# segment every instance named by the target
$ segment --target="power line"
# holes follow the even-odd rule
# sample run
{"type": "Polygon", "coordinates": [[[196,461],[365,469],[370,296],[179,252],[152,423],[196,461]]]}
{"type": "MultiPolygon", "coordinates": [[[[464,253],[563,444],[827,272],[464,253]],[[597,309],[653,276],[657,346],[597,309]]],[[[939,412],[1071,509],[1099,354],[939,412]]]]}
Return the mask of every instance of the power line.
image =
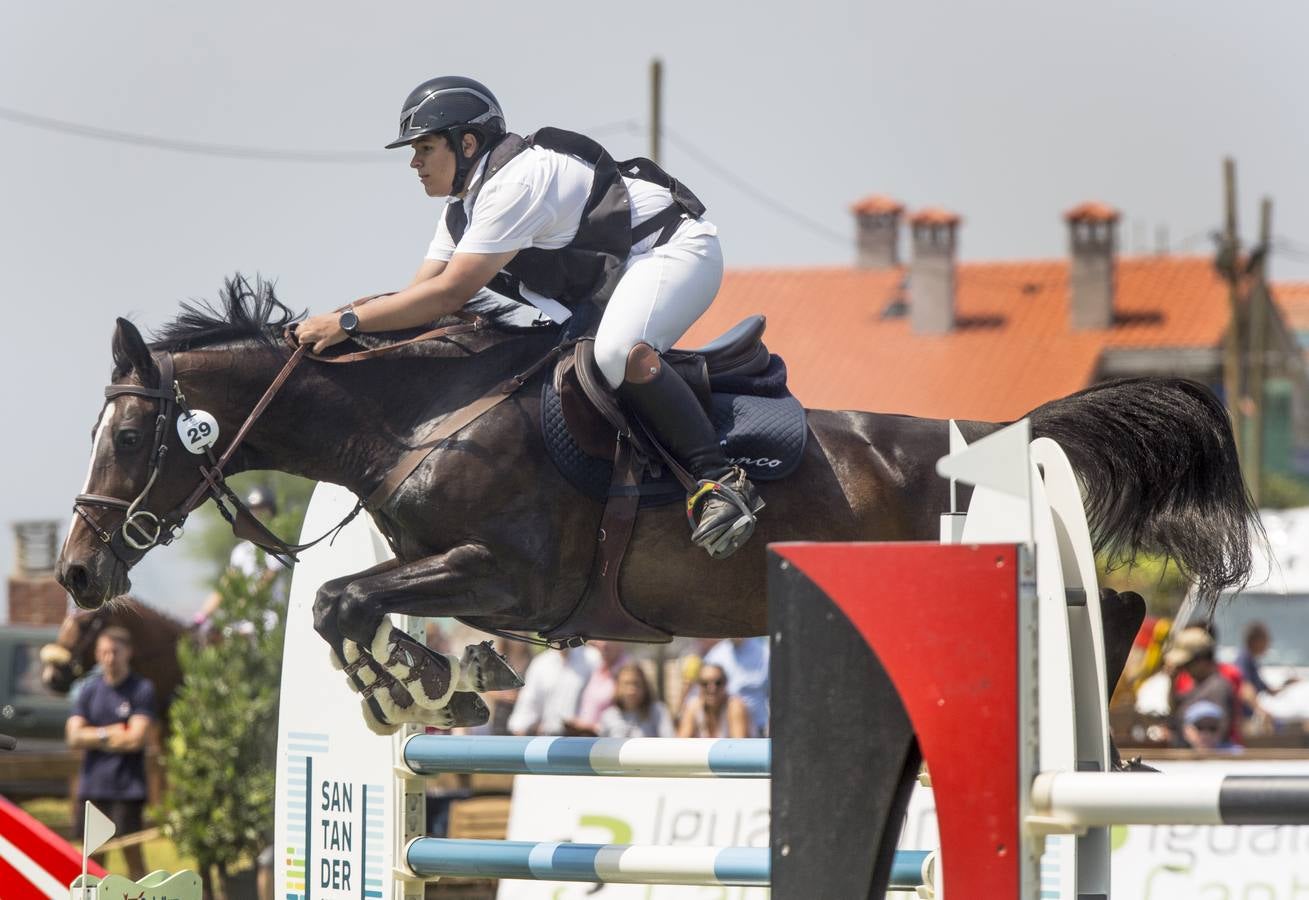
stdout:
{"type": "MultiPolygon", "coordinates": [[[[219,144],[161,137],[94,126],[29,113],[0,105],[0,119],[22,126],[84,138],[193,155],[264,162],[359,164],[393,163],[396,156],[383,150],[349,151],[319,151],[219,144]]],[[[591,134],[640,133],[639,124],[631,118],[599,125],[586,131],[591,134]]]]}
{"type": "Polygon", "coordinates": [[[665,128],[664,133],[683,152],[725,181],[763,205],[784,216],[810,231],[846,248],[850,247],[850,239],[848,235],[841,234],[789,207],[751,185],[726,167],[704,154],[693,144],[670,129],[665,128]]]}
{"type": "Polygon", "coordinates": [[[195,155],[272,162],[327,163],[378,163],[391,161],[383,151],[324,151],[292,150],[220,144],[174,139],[104,128],[38,115],[0,106],[0,119],[28,127],[91,139],[195,155]]]}

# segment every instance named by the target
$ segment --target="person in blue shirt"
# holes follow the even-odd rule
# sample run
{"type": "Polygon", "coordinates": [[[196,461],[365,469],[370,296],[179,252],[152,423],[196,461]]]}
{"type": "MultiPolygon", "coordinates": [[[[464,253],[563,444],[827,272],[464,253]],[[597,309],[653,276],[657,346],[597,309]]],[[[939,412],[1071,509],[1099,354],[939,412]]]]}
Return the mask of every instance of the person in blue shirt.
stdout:
{"type": "MultiPolygon", "coordinates": [[[[75,825],[76,834],[82,834],[85,801],[91,801],[114,822],[119,836],[135,833],[143,829],[143,811],[147,796],[145,753],[157,716],[154,684],[131,671],[131,636],[124,628],[107,627],[97,639],[95,655],[102,676],[88,681],[74,702],[73,712],[66,724],[66,742],[70,748],[84,751],[80,772],[75,825]]],[[[123,848],[131,879],[138,880],[147,874],[140,846],[123,848]]]]}
{"type": "Polygon", "coordinates": [[[1236,659],[1236,665],[1243,676],[1243,687],[1241,697],[1247,716],[1265,716],[1271,719],[1259,701],[1259,694],[1277,695],[1284,688],[1298,680],[1293,676],[1277,687],[1270,686],[1261,676],[1259,660],[1269,650],[1271,639],[1267,627],[1261,621],[1252,621],[1245,627],[1243,646],[1236,659]]]}

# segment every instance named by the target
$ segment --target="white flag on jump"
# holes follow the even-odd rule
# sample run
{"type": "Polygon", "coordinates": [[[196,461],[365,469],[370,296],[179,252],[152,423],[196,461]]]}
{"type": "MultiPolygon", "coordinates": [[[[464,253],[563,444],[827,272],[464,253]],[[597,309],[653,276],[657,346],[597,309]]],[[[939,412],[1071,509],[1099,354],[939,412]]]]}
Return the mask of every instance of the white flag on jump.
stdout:
{"type": "Polygon", "coordinates": [[[82,859],[82,898],[89,898],[95,896],[86,886],[88,858],[116,833],[116,824],[89,801],[85,801],[82,859]]]}

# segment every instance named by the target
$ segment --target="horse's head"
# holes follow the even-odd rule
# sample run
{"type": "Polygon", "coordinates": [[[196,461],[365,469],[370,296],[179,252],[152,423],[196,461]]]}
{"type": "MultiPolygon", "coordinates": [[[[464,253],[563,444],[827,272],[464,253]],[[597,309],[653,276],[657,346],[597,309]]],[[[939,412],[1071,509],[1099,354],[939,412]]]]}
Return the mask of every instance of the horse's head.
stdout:
{"type": "Polygon", "coordinates": [[[120,317],[113,339],[114,375],[93,432],[91,456],[86,484],[74,503],[75,513],[57,565],[57,578],[81,608],[94,609],[129,589],[128,570],[152,547],[172,540],[187,511],[184,507],[199,478],[197,467],[189,463],[177,425],[179,410],[171,354],[154,355],[135,326],[120,317]]]}

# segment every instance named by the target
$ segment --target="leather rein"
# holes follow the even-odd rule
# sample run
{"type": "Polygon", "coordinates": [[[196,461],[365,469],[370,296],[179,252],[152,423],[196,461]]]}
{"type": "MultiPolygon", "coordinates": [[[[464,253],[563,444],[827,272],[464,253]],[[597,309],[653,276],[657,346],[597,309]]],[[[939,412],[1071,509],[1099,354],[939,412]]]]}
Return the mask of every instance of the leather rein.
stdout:
{"type": "MultiPolygon", "coordinates": [[[[214,456],[212,444],[204,449],[205,459],[197,464],[199,481],[184,501],[161,517],[145,506],[169,452],[169,432],[177,414],[192,415],[179,384],[175,379],[172,353],[158,357],[159,386],[154,388],[134,384],[110,385],[105,388],[105,406],[120,396],[140,396],[158,403],[147,481],[141,491],[130,501],[98,494],[82,493],[75,498],[74,511],[121,563],[130,568],[155,546],[168,545],[181,536],[187,516],[211,497],[237,537],[248,540],[288,565],[297,560],[298,553],[336,534],[367,505],[363,499],[336,525],[316,540],[296,545],[284,541],[265,526],[227,484],[224,471],[260,417],[304,358],[328,364],[344,364],[377,358],[414,343],[480,330],[487,324],[480,316],[456,313],[465,321],[433,329],[395,344],[329,357],[310,352],[307,345],[297,345],[292,328],[284,331],[283,339],[294,350],[219,457],[214,456]],[[123,512],[123,521],[112,532],[105,529],[90,512],[93,507],[123,512]]],[[[543,364],[556,357],[563,347],[557,347],[525,373],[499,385],[474,404],[475,416],[456,414],[443,420],[394,466],[383,485],[369,497],[368,506],[377,508],[383,490],[390,488],[380,500],[384,501],[433,449],[434,442],[444,437],[441,432],[458,430],[521,387],[543,364]]]]}

